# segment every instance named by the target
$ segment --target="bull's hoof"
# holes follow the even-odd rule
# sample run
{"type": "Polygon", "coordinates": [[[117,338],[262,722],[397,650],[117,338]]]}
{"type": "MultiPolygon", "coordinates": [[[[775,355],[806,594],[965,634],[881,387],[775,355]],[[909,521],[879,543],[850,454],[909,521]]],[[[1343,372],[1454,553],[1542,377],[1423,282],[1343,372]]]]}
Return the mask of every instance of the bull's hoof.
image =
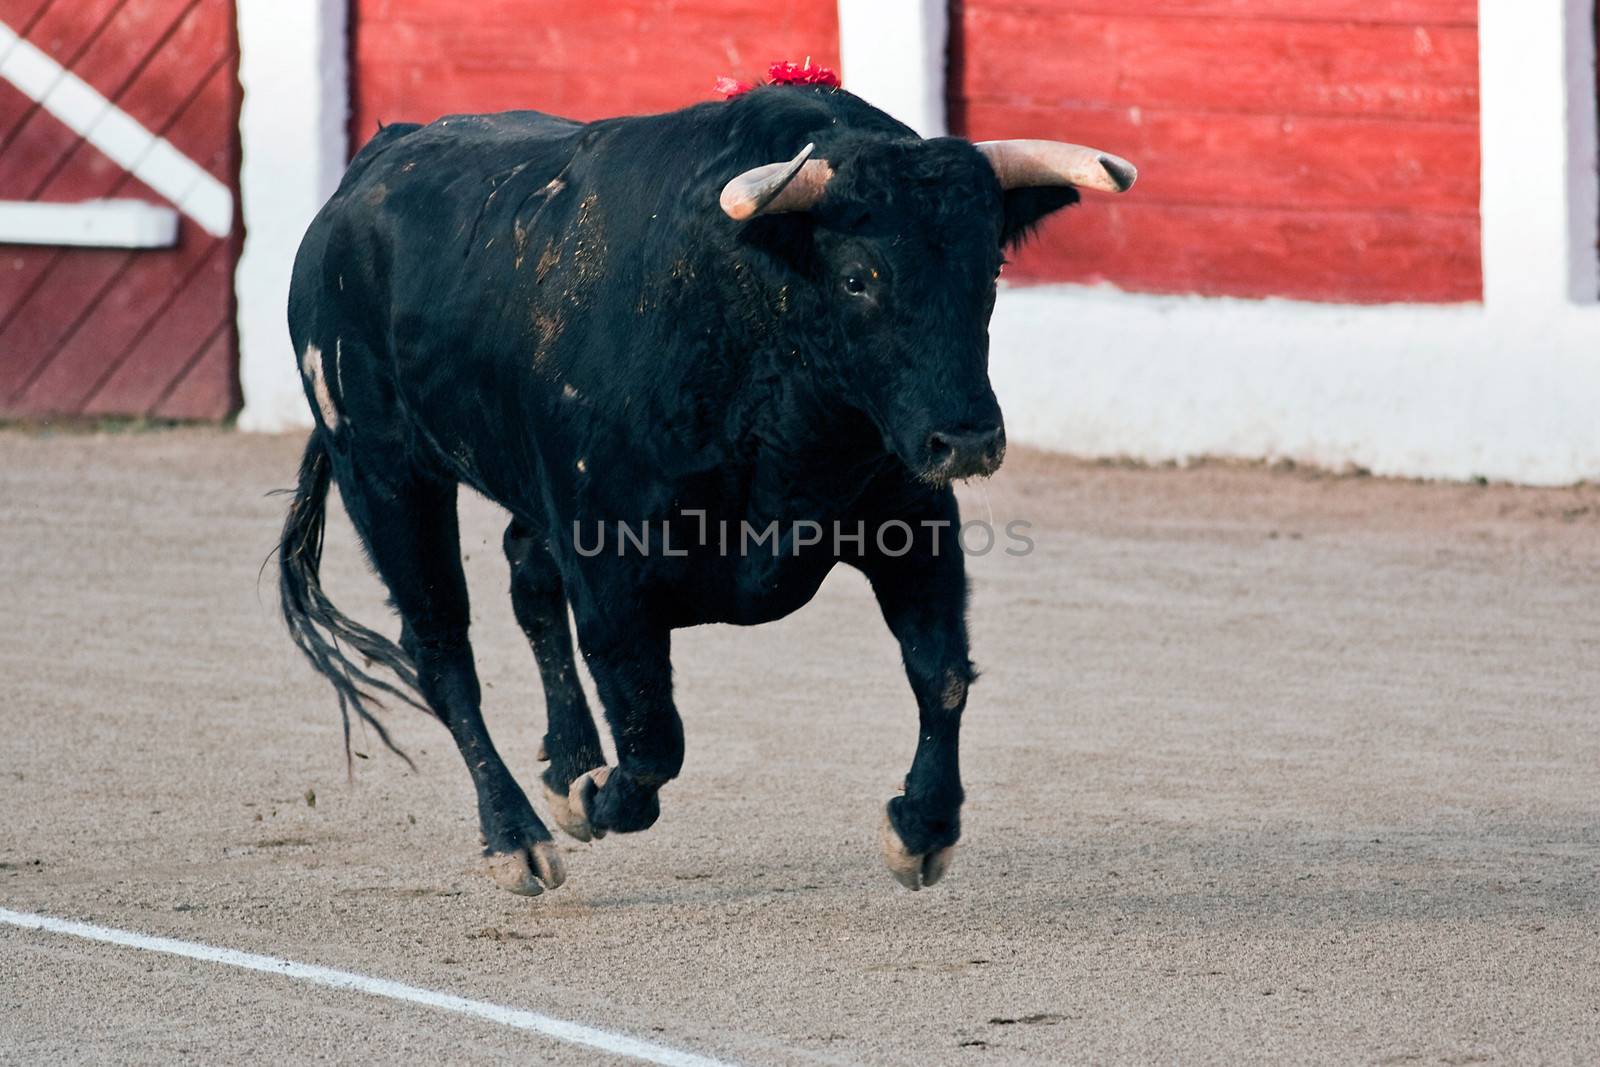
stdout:
{"type": "Polygon", "coordinates": [[[510,852],[487,853],[485,857],[486,866],[493,880],[502,888],[521,895],[536,896],[561,886],[566,878],[563,862],[553,842],[541,841],[510,852]]]}
{"type": "Polygon", "coordinates": [[[921,854],[911,852],[901,839],[886,810],[881,829],[881,845],[885,862],[892,876],[904,887],[913,891],[936,884],[946,873],[952,861],[955,848],[953,844],[921,854]]]}
{"type": "Polygon", "coordinates": [[[545,795],[553,820],[563,831],[577,840],[587,842],[593,839],[603,837],[605,832],[592,826],[589,816],[590,806],[599,788],[605,784],[614,768],[603,766],[587,772],[574,779],[565,795],[558,794],[546,784],[545,795]]]}

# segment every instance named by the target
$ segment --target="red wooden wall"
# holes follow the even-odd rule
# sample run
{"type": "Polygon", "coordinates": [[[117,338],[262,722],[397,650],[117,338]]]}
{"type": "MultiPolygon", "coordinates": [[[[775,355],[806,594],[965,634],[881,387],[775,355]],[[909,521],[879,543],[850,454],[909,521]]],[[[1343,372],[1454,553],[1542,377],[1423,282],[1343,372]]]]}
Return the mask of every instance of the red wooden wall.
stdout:
{"type": "MultiPolygon", "coordinates": [[[[238,408],[238,394],[232,287],[238,237],[215,238],[184,217],[178,246],[172,250],[122,251],[0,245],[0,415],[119,414],[215,419],[238,408]]],[[[236,191],[239,90],[233,7],[229,0],[0,0],[0,20],[236,191]]],[[[0,199],[72,201],[109,197],[165,202],[10,85],[0,80],[0,199]]]]}
{"type": "Polygon", "coordinates": [[[757,79],[774,60],[806,58],[838,68],[836,0],[550,0],[481,0],[466,10],[454,0],[353,0],[352,19],[354,85],[353,146],[366,142],[380,121],[429,121],[443,114],[528,108],[580,119],[668,110],[714,97],[710,87],[718,74],[757,79]]]}
{"type": "Polygon", "coordinates": [[[1478,300],[1481,296],[1476,0],[957,0],[952,4],[950,108],[952,130],[973,137],[1050,137],[1085,142],[1125,155],[1143,168],[1139,186],[1123,200],[1101,198],[1052,222],[1007,271],[1011,280],[1107,282],[1132,290],[1354,302],[1478,300]]]}

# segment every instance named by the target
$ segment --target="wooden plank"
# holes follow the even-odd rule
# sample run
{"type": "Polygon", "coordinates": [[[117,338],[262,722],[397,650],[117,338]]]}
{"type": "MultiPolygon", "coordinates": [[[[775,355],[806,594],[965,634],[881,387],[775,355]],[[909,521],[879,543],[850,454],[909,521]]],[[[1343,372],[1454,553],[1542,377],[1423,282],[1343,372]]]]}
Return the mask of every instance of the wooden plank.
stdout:
{"type": "MultiPolygon", "coordinates": [[[[0,332],[4,329],[14,311],[37,284],[45,269],[59,255],[56,250],[8,246],[0,248],[0,332]]],[[[6,391],[0,387],[0,397],[6,391]]],[[[8,354],[0,350],[0,355],[8,354]]]]}
{"type": "MultiPolygon", "coordinates": [[[[85,50],[120,0],[59,0],[49,7],[38,6],[37,19],[16,19],[0,13],[0,20],[57,63],[67,67],[85,50]]],[[[17,92],[23,103],[19,105],[15,98],[0,98],[0,145],[9,140],[38,105],[29,98],[17,92]]],[[[36,5],[11,3],[6,8],[28,8],[36,5]]]]}
{"type": "Polygon", "coordinates": [[[1383,120],[1364,117],[1287,117],[1181,111],[1024,106],[978,102],[952,109],[952,128],[973,140],[1015,137],[1057,139],[1089,144],[1127,157],[1142,169],[1134,196],[1140,204],[1153,202],[1309,209],[1410,211],[1476,217],[1480,200],[1479,134],[1476,124],[1383,120]]]}
{"type": "Polygon", "coordinates": [[[37,198],[62,159],[71,153],[80,140],[77,134],[54,117],[41,109],[34,109],[23,122],[0,155],[0,193],[9,198],[24,199],[37,198]]]}
{"type": "Polygon", "coordinates": [[[1342,302],[1466,302],[1481,299],[1480,231],[1477,219],[1418,215],[1307,211],[1252,210],[1116,203],[1098,199],[1052,218],[1035,243],[1017,253],[1004,274],[1008,283],[1039,281],[1107,282],[1139,291],[1214,296],[1271,296],[1342,302]]]}
{"type": "MultiPolygon", "coordinates": [[[[122,0],[58,0],[43,11],[25,35],[28,41],[58,63],[68,67],[102,31],[102,27],[121,4],[122,0]]],[[[17,24],[6,19],[7,24],[16,30],[17,24]]]]}
{"type": "Polygon", "coordinates": [[[542,24],[537,27],[538,47],[530,50],[527,38],[501,29],[490,33],[477,23],[458,20],[434,26],[410,21],[363,24],[355,52],[359,70],[366,62],[384,62],[423,72],[446,70],[492,70],[528,75],[551,69],[582,71],[604,92],[625,92],[633,78],[665,77],[685,86],[708,83],[724,72],[759,78],[773,61],[793,57],[797,62],[809,55],[816,62],[837,66],[837,28],[783,32],[724,18],[678,20],[658,32],[628,19],[609,18],[578,23],[542,24]],[[621,52],[614,46],[618,34],[651,33],[643,45],[621,52]]]}
{"type": "Polygon", "coordinates": [[[351,128],[353,143],[364,143],[380,121],[429,121],[443,114],[531,107],[582,119],[670,109],[713,98],[712,84],[720,73],[758,79],[773,60],[813,58],[817,62],[838,67],[837,7],[829,0],[775,6],[753,0],[704,0],[666,5],[654,0],[531,6],[516,0],[490,0],[465,21],[452,5],[426,0],[400,5],[374,0],[359,0],[355,16],[354,51],[358,75],[351,128]]]}
{"type": "Polygon", "coordinates": [[[236,184],[238,160],[238,122],[241,93],[234,62],[231,55],[216,67],[166,129],[165,136],[175,148],[203,167],[211,174],[231,187],[236,184]]]}
{"type": "Polygon", "coordinates": [[[185,14],[173,28],[168,39],[152,52],[133,77],[121,89],[114,98],[119,107],[147,128],[158,129],[168,124],[174,112],[182,108],[205,83],[217,64],[232,59],[232,22],[230,5],[204,0],[185,14]]]}
{"type": "MultiPolygon", "coordinates": [[[[90,48],[72,67],[73,72],[108,98],[116,99],[151,59],[167,49],[178,28],[183,22],[196,17],[205,20],[208,16],[200,9],[214,10],[222,6],[214,0],[138,0],[120,7],[90,48]]],[[[185,54],[177,58],[191,64],[197,62],[207,65],[216,57],[210,52],[185,54]]]]}
{"type": "Polygon", "coordinates": [[[52,0],[0,0],[0,20],[12,28],[14,32],[24,35],[31,26],[35,18],[49,6],[52,0]]]}
{"type": "Polygon", "coordinates": [[[22,124],[37,106],[36,102],[6,81],[0,79],[0,151],[3,151],[6,142],[22,124]]]}
{"type": "MultiPolygon", "coordinates": [[[[475,0],[472,9],[472,31],[484,37],[516,31],[542,34],[555,27],[581,31],[615,26],[646,27],[680,37],[692,36],[696,25],[719,20],[738,25],[744,37],[764,33],[837,32],[836,0],[797,0],[777,5],[768,0],[611,0],[601,5],[588,0],[549,0],[535,5],[523,0],[475,0]]],[[[460,5],[443,0],[355,0],[353,24],[359,28],[382,23],[406,22],[421,27],[460,27],[463,23],[460,5]]],[[[620,49],[611,41],[609,51],[614,60],[624,60],[633,49],[620,49]]]]}
{"type": "MultiPolygon", "coordinates": [[[[368,84],[354,129],[368,138],[379,121],[430,121],[447,114],[530,108],[581,120],[664,111],[716,99],[711,78],[687,83],[672,75],[642,74],[626,78],[619,86],[597,87],[591,74],[580,71],[549,70],[509,77],[502,71],[418,71],[396,91],[379,95],[380,80],[368,84]]],[[[386,82],[392,87],[397,79],[386,82]]]]}
{"type": "Polygon", "coordinates": [[[30,406],[27,398],[35,394],[33,387],[38,369],[43,364],[48,371],[49,357],[60,349],[81,317],[91,310],[100,293],[108,286],[127,262],[129,253],[117,251],[80,251],[71,254],[77,287],[68,289],[47,283],[34,289],[27,302],[0,333],[0,350],[15,354],[7,361],[15,369],[15,378],[8,374],[8,392],[0,401],[13,409],[38,410],[30,406]]]}
{"type": "Polygon", "coordinates": [[[969,10],[1002,11],[1045,17],[1068,15],[1132,15],[1162,17],[1238,19],[1245,18],[1331,22],[1384,23],[1414,25],[1477,25],[1477,0],[952,0],[952,20],[969,10]]]}
{"type": "Polygon", "coordinates": [[[226,254],[226,243],[215,242],[211,253],[183,283],[168,308],[153,318],[149,330],[137,339],[124,358],[115,364],[83,399],[81,410],[86,415],[152,411],[179,373],[209,341],[217,327],[231,319],[232,257],[226,254]]]}
{"type": "Polygon", "coordinates": [[[1259,20],[1180,20],[1127,16],[1093,16],[1040,19],[1014,13],[967,10],[955,41],[952,96],[1041,105],[1096,104],[1154,109],[1227,111],[1303,115],[1357,115],[1476,122],[1478,107],[1476,30],[1457,27],[1433,28],[1259,20]]]}
{"type": "MultiPolygon", "coordinates": [[[[19,301],[42,274],[47,265],[59,254],[52,249],[0,246],[0,294],[13,293],[13,301],[19,301]]],[[[42,357],[40,350],[19,348],[3,343],[4,334],[0,331],[0,414],[10,413],[7,403],[8,397],[21,389],[26,379],[42,357]]]]}
{"type": "MultiPolygon", "coordinates": [[[[74,411],[116,360],[123,358],[137,339],[154,327],[192,276],[210,256],[219,242],[190,226],[179,248],[170,253],[142,254],[126,259],[119,274],[98,288],[77,290],[80,297],[90,302],[87,314],[73,332],[50,347],[51,357],[24,393],[11,398],[14,405],[36,409],[48,401],[56,411],[74,411]]],[[[58,311],[47,302],[61,298],[55,295],[18,320],[43,319],[58,311]]],[[[86,267],[70,261],[57,271],[83,280],[86,267]]],[[[52,279],[46,288],[49,293],[66,293],[52,279]]]]}
{"type": "Polygon", "coordinates": [[[236,341],[231,321],[227,321],[217,330],[198,358],[189,365],[148,413],[156,417],[189,420],[217,420],[225,418],[240,406],[241,398],[236,361],[234,354],[236,341]]]}

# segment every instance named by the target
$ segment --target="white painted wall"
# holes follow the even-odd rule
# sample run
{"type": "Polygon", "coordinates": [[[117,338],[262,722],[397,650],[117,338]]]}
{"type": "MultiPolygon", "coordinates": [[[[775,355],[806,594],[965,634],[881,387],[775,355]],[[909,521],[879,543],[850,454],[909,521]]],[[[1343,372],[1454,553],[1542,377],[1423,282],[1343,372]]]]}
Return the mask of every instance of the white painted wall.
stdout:
{"type": "MultiPolygon", "coordinates": [[[[1561,0],[1565,21],[1565,92],[1561,103],[1564,113],[1566,160],[1568,263],[1570,273],[1568,295],[1573,302],[1586,305],[1600,302],[1600,256],[1596,252],[1600,230],[1600,142],[1600,117],[1597,113],[1596,86],[1596,30],[1594,4],[1589,0],[1561,0]]],[[[1498,40],[1494,45],[1497,70],[1508,68],[1515,60],[1498,40]]],[[[1496,88],[1508,111],[1515,105],[1514,85],[1501,83],[1496,88]]],[[[1514,9],[1508,17],[1507,4],[1499,4],[1495,25],[1508,18],[1517,19],[1514,9]]],[[[1563,131],[1546,129],[1546,144],[1558,143],[1563,131]]],[[[1509,124],[1512,118],[1505,113],[1502,120],[1509,124]]]]}
{"type": "Polygon", "coordinates": [[[1600,476],[1600,316],[1592,309],[1562,307],[1544,319],[1471,307],[1350,308],[1285,302],[1132,296],[1114,291],[1046,287],[1012,290],[1001,295],[993,326],[992,376],[1013,440],[1080,455],[1184,461],[1200,457],[1285,458],[1335,469],[1356,465],[1381,474],[1465,480],[1476,476],[1533,484],[1559,484],[1600,476]]]}
{"type": "Polygon", "coordinates": [[[241,79],[243,85],[241,195],[245,240],[236,273],[241,378],[244,406],[238,421],[241,429],[273,432],[312,425],[288,335],[286,305],[292,260],[306,227],[335,188],[346,163],[349,96],[346,55],[347,0],[237,0],[241,79]]]}
{"type": "MultiPolygon", "coordinates": [[[[1594,46],[1587,0],[1480,0],[1485,301],[1482,306],[1345,307],[1292,302],[1143,296],[1102,288],[1052,286],[1003,290],[994,321],[992,372],[1013,440],[1082,455],[1182,461],[1199,457],[1286,458],[1332,468],[1357,465],[1381,474],[1553,484],[1600,477],[1600,266],[1594,254],[1600,188],[1595,169],[1594,46]]],[[[309,419],[283,323],[288,266],[305,225],[336,182],[345,155],[344,5],[338,0],[240,0],[244,125],[244,216],[249,234],[238,277],[246,406],[241,427],[267,430],[306,425],[309,419]]],[[[928,135],[944,132],[946,15],[941,0],[839,0],[844,84],[928,135]]]]}
{"type": "Polygon", "coordinates": [[[850,91],[906,123],[926,138],[947,133],[945,79],[947,63],[948,0],[838,0],[841,54],[841,81],[850,91]]]}

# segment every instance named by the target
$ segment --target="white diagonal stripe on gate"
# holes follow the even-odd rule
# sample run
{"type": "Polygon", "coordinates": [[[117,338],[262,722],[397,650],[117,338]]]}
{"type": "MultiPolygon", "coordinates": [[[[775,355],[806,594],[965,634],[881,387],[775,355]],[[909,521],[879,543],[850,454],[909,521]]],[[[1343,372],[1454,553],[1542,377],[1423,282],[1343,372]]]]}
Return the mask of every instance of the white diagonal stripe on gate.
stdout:
{"type": "Polygon", "coordinates": [[[101,152],[157,192],[215,237],[226,236],[233,228],[234,204],[232,190],[161,137],[157,136],[77,76],[0,21],[0,76],[101,152]]]}

